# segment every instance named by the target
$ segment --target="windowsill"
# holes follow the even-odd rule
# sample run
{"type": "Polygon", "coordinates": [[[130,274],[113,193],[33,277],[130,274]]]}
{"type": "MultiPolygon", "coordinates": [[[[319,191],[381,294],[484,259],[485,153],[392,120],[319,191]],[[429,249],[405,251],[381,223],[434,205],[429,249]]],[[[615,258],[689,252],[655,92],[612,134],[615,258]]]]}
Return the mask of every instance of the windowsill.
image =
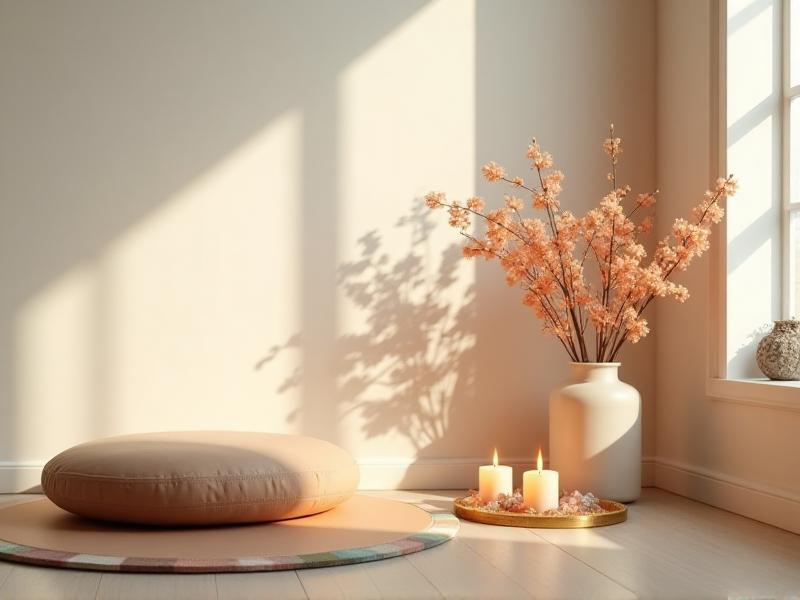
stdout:
{"type": "Polygon", "coordinates": [[[716,400],[794,411],[800,411],[800,381],[774,381],[766,379],[707,379],[706,394],[716,400]]]}

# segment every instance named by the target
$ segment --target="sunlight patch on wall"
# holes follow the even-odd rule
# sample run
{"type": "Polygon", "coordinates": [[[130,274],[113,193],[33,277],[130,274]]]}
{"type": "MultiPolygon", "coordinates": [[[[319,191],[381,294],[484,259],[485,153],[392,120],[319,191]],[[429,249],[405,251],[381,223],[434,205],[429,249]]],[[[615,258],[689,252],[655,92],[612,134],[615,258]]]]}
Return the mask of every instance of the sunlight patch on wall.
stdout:
{"type": "Polygon", "coordinates": [[[475,4],[458,0],[440,0],[430,3],[349,66],[340,77],[341,134],[340,157],[342,211],[341,215],[339,301],[339,394],[342,405],[360,417],[347,422],[343,437],[360,441],[361,455],[378,456],[417,454],[436,443],[447,454],[445,439],[459,393],[463,401],[470,374],[468,355],[475,341],[470,325],[474,268],[460,259],[460,239],[446,227],[445,213],[428,214],[421,197],[431,189],[446,190],[462,200],[473,193],[475,164],[475,4]]]}
{"type": "MultiPolygon", "coordinates": [[[[15,405],[19,408],[20,454],[28,447],[42,447],[43,439],[54,450],[79,441],[110,434],[151,430],[220,428],[280,431],[286,428],[284,416],[294,408],[296,397],[275,395],[279,377],[255,370],[256,363],[269,352],[269,340],[287,336],[298,328],[299,246],[294,225],[298,217],[302,117],[298,111],[288,111],[113,242],[95,261],[73,270],[26,304],[18,323],[19,389],[15,405]],[[53,432],[70,432],[63,440],[53,432]]],[[[276,359],[279,372],[293,372],[300,358],[288,353],[276,359]]]]}
{"type": "MultiPolygon", "coordinates": [[[[165,204],[163,208],[116,242],[107,254],[114,299],[110,320],[115,330],[109,347],[116,368],[111,395],[116,403],[113,428],[153,429],[153,414],[157,412],[159,429],[214,427],[241,429],[279,430],[285,425],[280,415],[289,411],[294,397],[273,398],[276,383],[253,367],[268,351],[268,340],[282,337],[298,327],[299,247],[294,225],[298,218],[302,115],[294,110],[283,114],[257,135],[165,204]]],[[[297,356],[282,356],[279,368],[291,373],[297,356]]]]}

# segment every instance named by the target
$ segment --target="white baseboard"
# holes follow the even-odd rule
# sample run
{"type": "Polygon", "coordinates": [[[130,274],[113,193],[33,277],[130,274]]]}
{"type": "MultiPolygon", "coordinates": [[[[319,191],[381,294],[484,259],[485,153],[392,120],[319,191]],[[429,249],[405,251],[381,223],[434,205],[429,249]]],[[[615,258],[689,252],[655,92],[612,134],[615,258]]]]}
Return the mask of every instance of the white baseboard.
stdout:
{"type": "MultiPolygon", "coordinates": [[[[361,474],[360,489],[365,490],[396,489],[468,489],[476,487],[479,466],[487,464],[486,458],[428,458],[424,459],[362,459],[358,461],[361,474]]],[[[534,467],[530,459],[512,459],[502,459],[502,464],[510,466],[514,469],[514,486],[521,485],[522,472],[534,467]]]]}
{"type": "Polygon", "coordinates": [[[641,477],[642,487],[654,487],[655,485],[654,464],[655,458],[648,456],[642,457],[642,470],[641,477]]]}
{"type": "MultiPolygon", "coordinates": [[[[800,534],[800,495],[787,491],[735,478],[722,473],[658,457],[644,457],[642,463],[642,487],[656,487],[775,526],[800,534]]],[[[476,486],[478,467],[487,462],[484,458],[445,458],[441,459],[364,459],[358,460],[361,470],[360,490],[393,489],[468,489],[476,486]]],[[[37,492],[44,462],[0,462],[0,493],[37,492]]],[[[512,466],[515,471],[515,486],[520,485],[522,473],[533,466],[529,459],[504,459],[503,463],[512,466]]]]}
{"type": "Polygon", "coordinates": [[[796,533],[800,534],[800,495],[784,490],[744,480],[711,470],[663,458],[655,458],[653,462],[654,485],[659,488],[796,533]]]}
{"type": "Polygon", "coordinates": [[[33,461],[23,462],[0,461],[0,493],[32,493],[40,490],[40,483],[41,473],[44,466],[44,462],[33,461]]]}
{"type": "MultiPolygon", "coordinates": [[[[367,490],[394,489],[469,489],[477,486],[477,475],[479,466],[487,464],[486,458],[461,458],[429,459],[359,459],[361,475],[360,489],[367,490]]],[[[531,459],[521,458],[502,459],[503,464],[514,467],[514,485],[521,487],[522,473],[526,470],[534,468],[531,459]]],[[[645,457],[642,463],[642,486],[648,487],[653,485],[653,458],[645,457]]],[[[545,460],[545,467],[549,463],[545,460]]]]}
{"type": "MultiPolygon", "coordinates": [[[[478,467],[489,462],[484,458],[396,459],[369,459],[359,459],[361,475],[360,489],[365,490],[400,489],[469,489],[476,486],[478,467]]],[[[0,493],[20,493],[33,490],[38,486],[44,462],[31,462],[22,463],[18,462],[0,462],[0,493]]],[[[515,486],[521,486],[522,473],[526,470],[533,468],[532,460],[524,458],[503,459],[502,463],[513,467],[515,475],[515,486]]],[[[652,485],[652,459],[644,458],[642,469],[642,482],[645,487],[652,485]]],[[[545,467],[549,463],[545,460],[545,467]]]]}

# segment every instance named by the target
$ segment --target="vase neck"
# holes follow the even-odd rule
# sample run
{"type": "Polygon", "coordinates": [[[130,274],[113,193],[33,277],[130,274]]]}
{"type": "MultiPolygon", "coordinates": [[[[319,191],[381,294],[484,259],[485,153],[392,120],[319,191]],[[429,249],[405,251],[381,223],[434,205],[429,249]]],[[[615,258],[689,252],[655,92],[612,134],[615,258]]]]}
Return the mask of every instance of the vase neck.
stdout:
{"type": "Polygon", "coordinates": [[[800,321],[796,320],[780,320],[774,322],[773,331],[781,333],[800,333],[800,321]]]}
{"type": "Polygon", "coordinates": [[[571,376],[572,381],[576,383],[587,382],[612,382],[619,381],[618,376],[618,370],[621,363],[590,363],[574,362],[570,364],[571,376]]]}

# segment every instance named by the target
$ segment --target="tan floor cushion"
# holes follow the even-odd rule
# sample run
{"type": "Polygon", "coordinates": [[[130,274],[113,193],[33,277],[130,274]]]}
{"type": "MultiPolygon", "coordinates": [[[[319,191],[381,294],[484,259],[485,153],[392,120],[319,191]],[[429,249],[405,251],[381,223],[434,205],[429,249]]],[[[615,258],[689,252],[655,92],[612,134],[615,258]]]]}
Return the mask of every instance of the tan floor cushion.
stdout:
{"type": "Polygon", "coordinates": [[[42,473],[42,487],[48,498],[65,510],[90,518],[153,525],[209,525],[280,520],[318,513],[332,508],[350,497],[358,486],[359,472],[354,459],[344,450],[326,441],[301,436],[248,432],[171,432],[116,436],[79,445],[62,452],[47,463],[42,473]]]}

